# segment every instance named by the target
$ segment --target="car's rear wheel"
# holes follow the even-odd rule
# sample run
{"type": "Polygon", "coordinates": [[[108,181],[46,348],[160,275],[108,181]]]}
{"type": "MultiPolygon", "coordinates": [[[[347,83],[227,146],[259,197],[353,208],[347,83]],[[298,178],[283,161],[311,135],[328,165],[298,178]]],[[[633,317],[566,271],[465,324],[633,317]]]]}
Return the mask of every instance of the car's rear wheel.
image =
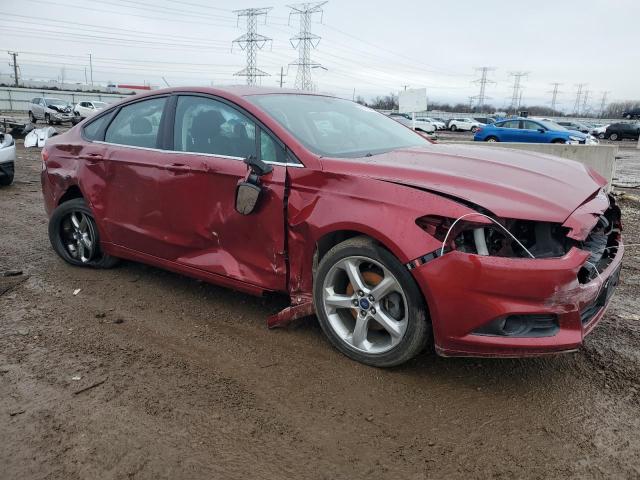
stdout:
{"type": "Polygon", "coordinates": [[[599,139],[605,139],[605,133],[599,133],[598,136],[599,139]]]}
{"type": "Polygon", "coordinates": [[[628,119],[632,119],[632,115],[630,114],[629,114],[624,118],[628,119]]]}
{"type": "Polygon", "coordinates": [[[451,131],[455,131],[457,130],[457,126],[455,125],[451,125],[450,129],[451,131]]]}
{"type": "Polygon", "coordinates": [[[610,140],[615,141],[619,139],[619,137],[617,133],[611,133],[609,137],[610,140]]]}
{"type": "Polygon", "coordinates": [[[474,126],[472,128],[471,126],[471,131],[472,133],[476,133],[478,129],[478,127],[474,126]]]}
{"type": "Polygon", "coordinates": [[[31,123],[35,124],[36,122],[37,124],[37,120],[32,111],[29,111],[29,115],[31,123]]]}
{"type": "Polygon", "coordinates": [[[565,144],[566,142],[566,140],[562,139],[556,139],[551,142],[551,143],[556,144],[565,144]]]}
{"type": "Polygon", "coordinates": [[[118,259],[102,252],[100,245],[99,232],[91,211],[82,198],[76,198],[63,203],[55,209],[50,219],[48,231],[51,244],[58,255],[71,265],[99,268],[110,268],[118,264],[118,259]]]}
{"type": "Polygon", "coordinates": [[[49,123],[47,124],[51,125],[54,123],[51,120],[50,116],[49,114],[45,114],[44,118],[46,123],[49,123]]]}
{"type": "Polygon", "coordinates": [[[499,141],[496,137],[492,136],[485,138],[485,141],[490,143],[494,143],[499,141]]]}
{"type": "Polygon", "coordinates": [[[418,286],[409,272],[390,252],[367,237],[355,237],[333,247],[323,258],[319,265],[314,284],[314,303],[321,328],[333,346],[352,359],[375,367],[391,367],[408,361],[423,349],[430,335],[431,327],[427,320],[427,310],[418,286]]]}

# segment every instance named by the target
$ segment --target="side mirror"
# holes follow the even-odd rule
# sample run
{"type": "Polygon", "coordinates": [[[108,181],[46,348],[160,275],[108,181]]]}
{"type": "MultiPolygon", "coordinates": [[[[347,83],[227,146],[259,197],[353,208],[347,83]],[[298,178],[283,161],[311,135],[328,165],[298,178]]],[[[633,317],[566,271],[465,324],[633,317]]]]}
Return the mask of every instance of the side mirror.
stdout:
{"type": "Polygon", "coordinates": [[[259,186],[249,182],[242,182],[237,185],[235,207],[236,211],[243,215],[248,215],[253,212],[257,204],[262,189],[259,186]]]}

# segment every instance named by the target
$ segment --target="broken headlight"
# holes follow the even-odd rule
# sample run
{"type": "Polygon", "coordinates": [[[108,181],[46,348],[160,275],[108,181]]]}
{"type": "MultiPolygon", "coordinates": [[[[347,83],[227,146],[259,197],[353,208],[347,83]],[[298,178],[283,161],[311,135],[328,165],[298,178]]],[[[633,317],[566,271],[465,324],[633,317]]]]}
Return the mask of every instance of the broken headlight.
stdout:
{"type": "Polygon", "coordinates": [[[495,219],[500,225],[461,220],[435,216],[423,216],[416,221],[417,225],[437,239],[443,242],[445,251],[452,250],[481,255],[522,258],[541,258],[560,257],[566,254],[575,242],[567,238],[568,229],[558,224],[553,223],[511,219],[495,219]]]}

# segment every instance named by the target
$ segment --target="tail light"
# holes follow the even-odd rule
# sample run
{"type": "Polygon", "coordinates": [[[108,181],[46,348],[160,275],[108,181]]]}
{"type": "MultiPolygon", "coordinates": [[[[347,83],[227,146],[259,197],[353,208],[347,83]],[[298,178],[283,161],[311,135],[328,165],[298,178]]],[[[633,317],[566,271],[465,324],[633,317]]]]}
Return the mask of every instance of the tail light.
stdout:
{"type": "Polygon", "coordinates": [[[483,129],[480,127],[478,129],[477,127],[476,133],[478,133],[482,132],[483,129]]]}

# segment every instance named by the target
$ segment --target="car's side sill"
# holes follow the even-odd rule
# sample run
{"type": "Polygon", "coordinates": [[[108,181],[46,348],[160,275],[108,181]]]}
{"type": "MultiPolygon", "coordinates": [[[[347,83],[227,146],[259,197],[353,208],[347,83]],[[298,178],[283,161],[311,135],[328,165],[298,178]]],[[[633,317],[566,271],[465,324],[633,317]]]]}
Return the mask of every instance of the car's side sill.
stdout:
{"type": "Polygon", "coordinates": [[[101,242],[101,246],[105,252],[112,256],[151,265],[214,284],[226,287],[253,295],[260,296],[265,292],[271,290],[249,283],[182,264],[170,260],[164,259],[130,249],[122,246],[107,242],[101,242]]]}

